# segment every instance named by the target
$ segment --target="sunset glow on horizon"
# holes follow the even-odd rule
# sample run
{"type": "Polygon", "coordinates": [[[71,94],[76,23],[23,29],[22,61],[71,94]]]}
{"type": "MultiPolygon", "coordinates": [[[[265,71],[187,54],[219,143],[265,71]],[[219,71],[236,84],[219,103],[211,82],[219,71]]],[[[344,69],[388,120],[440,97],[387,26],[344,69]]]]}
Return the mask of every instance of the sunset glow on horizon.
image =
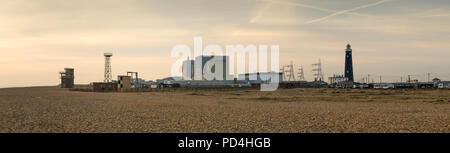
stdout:
{"type": "Polygon", "coordinates": [[[172,58],[170,53],[173,46],[180,44],[186,44],[193,47],[193,37],[202,36],[205,44],[217,44],[221,46],[236,44],[275,44],[280,46],[280,65],[289,64],[292,60],[296,66],[304,65],[306,80],[313,80],[311,65],[321,59],[326,77],[344,73],[345,48],[348,43],[352,44],[355,79],[357,82],[369,74],[373,76],[382,76],[384,81],[397,81],[409,75],[422,81],[426,81],[428,73],[443,80],[450,80],[450,0],[343,0],[339,1],[331,0],[175,0],[81,0],[73,1],[51,0],[0,0],[0,77],[4,78],[0,87],[42,86],[59,84],[58,72],[67,67],[75,68],[75,84],[84,84],[103,80],[104,52],[113,52],[112,67],[113,78],[128,71],[137,71],[143,79],[154,80],[170,76],[171,65],[178,58],[172,58]]]}

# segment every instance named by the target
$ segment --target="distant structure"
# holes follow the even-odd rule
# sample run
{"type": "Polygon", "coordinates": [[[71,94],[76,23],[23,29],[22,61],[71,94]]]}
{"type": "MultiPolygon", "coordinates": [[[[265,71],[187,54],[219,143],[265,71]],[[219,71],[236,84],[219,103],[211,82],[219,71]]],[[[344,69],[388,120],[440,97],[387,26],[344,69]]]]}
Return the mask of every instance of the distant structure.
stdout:
{"type": "Polygon", "coordinates": [[[194,78],[197,76],[203,76],[202,80],[206,80],[205,75],[209,75],[209,72],[208,71],[212,71],[210,72],[214,73],[218,70],[222,70],[223,78],[223,80],[227,80],[226,79],[229,74],[229,64],[230,64],[229,60],[229,56],[199,56],[195,58],[194,67],[194,78]],[[222,68],[217,67],[220,63],[222,66],[222,68]],[[201,65],[197,65],[196,63],[201,63],[201,65]],[[209,70],[206,72],[203,72],[205,70],[209,70]]]}
{"type": "Polygon", "coordinates": [[[283,79],[287,81],[297,81],[295,80],[295,76],[293,62],[292,60],[290,65],[285,65],[280,68],[280,72],[284,73],[283,74],[283,79]]]}
{"type": "Polygon", "coordinates": [[[334,75],[331,77],[329,77],[329,84],[338,84],[344,82],[348,81],[347,80],[347,78],[342,75],[334,75]]]}
{"type": "Polygon", "coordinates": [[[127,72],[127,76],[130,76],[130,82],[134,82],[132,83],[134,87],[135,88],[141,88],[141,85],[140,85],[138,72],[127,72]],[[133,78],[133,74],[135,77],[136,78],[133,78]]]}
{"type": "Polygon", "coordinates": [[[216,73],[216,70],[222,70],[222,75],[223,73],[222,80],[226,80],[227,77],[231,77],[228,75],[230,74],[229,69],[230,65],[229,60],[229,56],[199,56],[194,58],[196,60],[192,60],[188,59],[184,61],[183,60],[182,71],[182,79],[185,80],[196,80],[196,76],[198,80],[206,80],[206,75],[210,75],[210,73],[216,73]],[[216,67],[220,65],[223,67],[216,67]],[[208,70],[205,73],[204,70],[208,70]]]}
{"type": "Polygon", "coordinates": [[[74,88],[74,69],[72,68],[65,68],[65,71],[61,72],[60,71],[61,84],[61,88],[74,88]]]}
{"type": "Polygon", "coordinates": [[[348,78],[349,83],[350,82],[354,82],[353,67],[352,56],[352,52],[351,45],[349,44],[347,44],[346,52],[345,65],[345,77],[348,78]]]}
{"type": "Polygon", "coordinates": [[[327,78],[329,79],[329,83],[330,87],[339,88],[368,88],[367,84],[365,85],[353,86],[355,85],[354,82],[352,82],[348,81],[348,77],[347,79],[344,75],[332,75],[334,76],[327,78]]]}
{"type": "MultiPolygon", "coordinates": [[[[119,84],[117,81],[113,82],[112,80],[111,61],[111,57],[114,55],[111,53],[104,53],[105,61],[105,65],[104,82],[94,82],[92,83],[94,92],[117,92],[119,89],[119,84]]],[[[118,78],[120,82],[121,87],[121,90],[126,90],[124,89],[128,88],[128,78],[127,78],[123,76],[119,76],[118,78]]]]}
{"type": "Polygon", "coordinates": [[[105,61],[105,66],[104,81],[106,83],[112,82],[112,77],[111,66],[111,62],[110,60],[113,55],[112,53],[104,53],[105,61]]]}
{"type": "Polygon", "coordinates": [[[183,61],[182,68],[182,72],[183,80],[194,80],[194,68],[195,60],[190,60],[188,56],[187,60],[183,61]]]}
{"type": "Polygon", "coordinates": [[[118,84],[116,81],[115,83],[111,82],[94,82],[93,85],[93,91],[96,92],[117,92],[118,90],[118,84]]]}
{"type": "Polygon", "coordinates": [[[283,73],[273,72],[260,72],[256,73],[253,73],[239,74],[237,80],[241,81],[243,80],[246,82],[250,83],[251,85],[258,84],[266,83],[270,83],[275,80],[272,80],[268,77],[278,77],[278,82],[283,82],[283,73]],[[253,77],[258,79],[254,80],[251,79],[253,77]]]}
{"type": "Polygon", "coordinates": [[[303,66],[300,66],[298,74],[299,81],[304,81],[307,79],[305,79],[303,66]]]}
{"type": "Polygon", "coordinates": [[[315,64],[312,65],[313,67],[314,77],[315,78],[314,81],[323,81],[324,79],[323,73],[322,70],[322,64],[320,59],[319,58],[319,62],[315,64]]]}
{"type": "Polygon", "coordinates": [[[131,80],[132,76],[124,75],[119,75],[118,78],[118,90],[124,92],[122,91],[127,91],[127,90],[131,89],[131,80]]]}

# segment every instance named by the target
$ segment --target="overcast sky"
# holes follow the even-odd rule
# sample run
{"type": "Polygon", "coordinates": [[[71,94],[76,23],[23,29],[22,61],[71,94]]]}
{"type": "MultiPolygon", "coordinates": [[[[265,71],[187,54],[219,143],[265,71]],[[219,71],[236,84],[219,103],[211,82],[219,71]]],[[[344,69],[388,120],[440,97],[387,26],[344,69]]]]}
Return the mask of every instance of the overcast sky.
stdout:
{"type": "Polygon", "coordinates": [[[307,80],[312,80],[311,64],[321,58],[325,75],[342,74],[344,70],[345,46],[349,41],[353,47],[355,77],[357,81],[368,74],[375,76],[382,75],[385,81],[396,81],[409,74],[424,81],[428,72],[435,76],[445,80],[450,80],[450,1],[444,0],[287,0],[103,0],[0,0],[0,67],[1,87],[45,85],[55,85],[59,83],[58,72],[69,66],[76,69],[76,83],[86,83],[103,80],[104,65],[103,52],[113,52],[112,63],[113,75],[126,74],[127,71],[138,71],[145,80],[153,80],[168,76],[173,62],[178,59],[170,56],[172,47],[178,44],[185,44],[193,46],[193,36],[202,36],[205,44],[218,44],[223,46],[230,44],[276,44],[280,45],[281,65],[287,64],[292,60],[296,66],[304,65],[307,80]]]}

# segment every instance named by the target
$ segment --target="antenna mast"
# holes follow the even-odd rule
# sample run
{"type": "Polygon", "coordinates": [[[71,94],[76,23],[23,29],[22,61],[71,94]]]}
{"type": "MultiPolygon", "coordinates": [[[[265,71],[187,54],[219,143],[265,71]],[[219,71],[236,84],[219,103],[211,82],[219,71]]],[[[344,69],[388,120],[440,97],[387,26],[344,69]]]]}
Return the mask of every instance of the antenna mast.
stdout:
{"type": "Polygon", "coordinates": [[[111,53],[104,53],[105,59],[105,69],[104,78],[104,82],[112,82],[112,78],[111,63],[111,57],[114,55],[111,53]]]}

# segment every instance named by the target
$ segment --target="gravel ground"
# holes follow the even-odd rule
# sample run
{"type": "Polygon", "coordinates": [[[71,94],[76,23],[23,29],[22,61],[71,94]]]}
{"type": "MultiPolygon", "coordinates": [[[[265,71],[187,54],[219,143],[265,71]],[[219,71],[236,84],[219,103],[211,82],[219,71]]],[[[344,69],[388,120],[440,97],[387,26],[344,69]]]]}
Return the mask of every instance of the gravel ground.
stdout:
{"type": "Polygon", "coordinates": [[[256,90],[227,90],[223,91],[213,90],[209,91],[201,90],[166,91],[133,93],[101,93],[69,91],[55,87],[34,87],[30,88],[16,88],[0,89],[0,132],[11,132],[15,133],[32,132],[68,132],[72,133],[85,132],[182,132],[248,132],[265,133],[269,132],[298,133],[318,132],[322,133],[335,132],[339,133],[360,132],[380,133],[389,132],[450,132],[450,90],[367,90],[333,89],[284,89],[273,92],[260,92],[256,90]]]}

